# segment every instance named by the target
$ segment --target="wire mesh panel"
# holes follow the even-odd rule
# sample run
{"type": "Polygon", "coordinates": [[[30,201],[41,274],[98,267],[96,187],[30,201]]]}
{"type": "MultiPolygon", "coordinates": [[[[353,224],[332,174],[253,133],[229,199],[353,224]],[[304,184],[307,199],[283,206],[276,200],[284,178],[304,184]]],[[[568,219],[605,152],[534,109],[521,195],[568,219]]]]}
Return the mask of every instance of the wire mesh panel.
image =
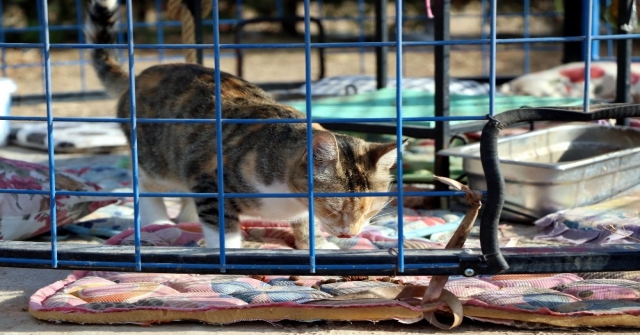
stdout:
{"type": "MultiPolygon", "coordinates": [[[[32,242],[1,242],[0,264],[11,266],[96,269],[132,271],[226,273],[347,274],[478,274],[496,272],[495,268],[487,265],[487,254],[483,244],[483,250],[410,250],[405,248],[403,201],[407,196],[460,197],[465,193],[447,190],[416,192],[405,191],[401,186],[403,179],[402,147],[407,123],[432,122],[441,139],[448,135],[446,125],[453,121],[481,121],[496,116],[497,58],[500,45],[525,45],[525,71],[529,71],[529,45],[573,41],[583,41],[585,79],[589,76],[594,41],[639,38],[639,34],[601,35],[592,34],[594,25],[594,1],[584,1],[587,35],[575,37],[534,37],[498,38],[498,4],[496,0],[485,2],[489,15],[481,17],[488,22],[488,33],[479,39],[450,39],[449,1],[433,1],[436,24],[433,41],[404,41],[405,14],[402,0],[394,3],[393,41],[364,41],[360,27],[358,41],[321,43],[312,41],[311,24],[312,5],[309,0],[303,1],[304,42],[238,44],[221,42],[221,28],[223,24],[237,23],[237,19],[223,20],[219,17],[220,8],[217,1],[212,2],[212,19],[203,21],[203,27],[211,27],[212,43],[190,44],[164,42],[163,27],[178,25],[174,22],[157,21],[157,43],[136,44],[136,28],[147,26],[134,23],[132,0],[127,0],[122,33],[118,43],[110,45],[75,43],[51,43],[50,33],[56,29],[81,30],[80,24],[57,27],[49,26],[49,9],[46,1],[37,1],[41,24],[34,31],[40,35],[41,43],[1,43],[3,54],[9,48],[41,50],[46,112],[46,117],[2,116],[0,120],[21,121],[45,121],[47,125],[47,142],[53,143],[54,123],[74,121],[123,123],[128,125],[131,135],[131,154],[132,192],[83,192],[56,190],[56,174],[50,173],[49,191],[1,189],[3,194],[43,194],[49,196],[50,220],[56,223],[57,197],[74,195],[132,197],[135,220],[133,246],[87,246],[59,243],[56,225],[51,225],[51,244],[32,242]],[[364,124],[378,123],[393,124],[397,156],[395,180],[400,184],[396,191],[331,193],[317,191],[314,184],[313,154],[306,155],[308,193],[241,193],[225,192],[225,167],[223,159],[216,159],[216,188],[203,192],[140,192],[138,133],[140,124],[214,124],[217,136],[213,139],[218,157],[224,157],[222,133],[225,126],[237,124],[305,123],[307,152],[313,153],[313,124],[364,124]],[[308,204],[309,237],[315,235],[314,199],[326,197],[389,197],[397,198],[398,233],[397,246],[389,251],[350,251],[316,250],[315,239],[309,238],[309,250],[290,251],[230,249],[225,246],[225,206],[220,206],[218,210],[220,249],[146,247],[141,245],[140,199],[148,197],[213,198],[223,204],[225,199],[248,198],[304,198],[308,204]],[[224,118],[221,91],[221,62],[225,49],[300,49],[304,51],[305,119],[242,119],[224,118]],[[348,49],[391,48],[394,52],[395,76],[394,115],[387,117],[315,117],[312,96],[312,51],[319,48],[348,49]],[[210,51],[213,59],[215,88],[212,93],[216,102],[210,118],[196,119],[162,118],[141,118],[136,115],[136,75],[141,58],[135,57],[134,51],[158,49],[158,61],[168,60],[167,50],[196,49],[210,51]],[[52,49],[80,49],[80,60],[72,66],[81,66],[81,80],[84,80],[84,50],[99,48],[115,49],[121,52],[127,66],[129,85],[128,95],[130,118],[99,118],[53,117],[52,49]],[[486,115],[449,115],[450,104],[448,91],[451,47],[472,45],[487,51],[489,89],[486,115]],[[403,84],[405,69],[404,55],[409,48],[435,48],[436,116],[406,116],[403,84]]],[[[637,268],[628,258],[637,254],[636,245],[624,247],[555,249],[551,248],[515,248],[502,252],[510,265],[508,272],[543,272],[619,270],[637,268]],[[587,262],[575,262],[587,258],[587,262]]],[[[583,111],[590,110],[590,80],[584,84],[583,111]]],[[[48,171],[56,170],[54,147],[48,146],[48,171]]],[[[483,223],[482,233],[487,236],[497,234],[496,230],[483,223]]],[[[525,0],[525,30],[527,26],[529,2],[525,0]]],[[[365,19],[360,15],[354,18],[360,26],[365,19]]],[[[242,4],[238,1],[237,16],[241,15],[242,4]]],[[[162,7],[158,0],[155,4],[158,13],[162,7]]],[[[3,63],[3,70],[12,67],[7,63],[3,63]]],[[[358,0],[359,13],[364,3],[358,0]]],[[[10,30],[2,30],[1,39],[10,30]]],[[[315,6],[322,7],[323,2],[316,2],[315,6]]]]}
{"type": "MultiPolygon", "coordinates": [[[[66,59],[52,59],[52,68],[78,69],[77,82],[65,87],[53,87],[53,93],[82,93],[77,98],[105,98],[95,94],[102,90],[86,77],[91,73],[85,49],[76,49],[78,54],[72,55],[73,43],[84,43],[83,22],[83,10],[85,6],[81,0],[69,0],[54,4],[54,8],[49,9],[49,16],[55,20],[48,28],[53,34],[53,43],[56,49],[63,48],[70,52],[66,59]]],[[[335,10],[336,2],[316,1],[310,4],[311,16],[326,26],[327,34],[338,40],[357,40],[359,48],[326,46],[322,49],[329,53],[358,53],[358,74],[366,74],[366,55],[373,51],[364,43],[373,39],[381,41],[374,23],[381,20],[371,8],[381,2],[356,0],[353,13],[335,10]],[[345,25],[356,30],[346,37],[340,30],[345,25]]],[[[134,3],[133,26],[139,44],[149,44],[149,48],[141,49],[136,56],[137,61],[147,64],[183,61],[183,55],[164,48],[150,47],[154,44],[163,45],[179,42],[175,37],[182,24],[179,18],[171,15],[167,10],[167,2],[156,0],[134,3]]],[[[9,1],[0,1],[0,13],[9,18],[15,13],[14,17],[27,17],[21,19],[5,20],[0,36],[0,43],[43,43],[41,10],[36,1],[16,3],[9,1]],[[29,8],[37,9],[38,19],[34,21],[29,15],[29,8]]],[[[524,38],[549,36],[554,34],[549,32],[542,36],[531,33],[531,21],[535,19],[545,19],[544,23],[551,24],[553,19],[563,17],[561,6],[536,8],[527,0],[515,6],[499,7],[496,15],[499,20],[517,20],[522,22],[522,28],[509,28],[505,36],[520,35],[524,38]]],[[[265,18],[277,21],[296,14],[285,8],[281,0],[262,5],[267,8],[257,12],[244,10],[250,7],[238,0],[224,3],[223,17],[218,22],[226,30],[250,19],[265,18]]],[[[403,39],[407,42],[417,42],[433,39],[435,19],[429,13],[431,8],[423,3],[410,2],[410,9],[402,12],[403,39]]],[[[455,32],[473,39],[487,39],[489,35],[490,5],[489,0],[484,0],[478,4],[478,9],[469,13],[450,12],[455,32]],[[474,29],[458,29],[467,24],[468,19],[474,29]]],[[[18,62],[12,50],[4,48],[0,55],[0,66],[3,76],[7,76],[7,70],[42,68],[42,52],[38,48],[41,57],[24,57],[18,62]],[[7,59],[7,51],[11,51],[11,58],[7,59]]],[[[531,43],[513,43],[503,46],[509,49],[522,50],[523,66],[511,75],[530,72],[531,53],[562,49],[562,45],[550,43],[541,44],[531,40],[531,43]]],[[[480,50],[483,64],[480,71],[469,76],[486,77],[489,73],[489,44],[454,44],[450,46],[457,52],[470,52],[480,50]]],[[[195,20],[208,42],[212,43],[210,31],[214,20],[210,14],[201,20],[195,20]]],[[[21,88],[20,94],[33,99],[32,95],[41,96],[43,103],[45,74],[42,70],[42,87],[21,88]]],[[[431,52],[432,45],[417,43],[405,48],[404,54],[431,52]]],[[[385,9],[382,13],[387,19],[381,21],[384,26],[393,26],[396,14],[385,9]]],[[[210,62],[215,56],[210,48],[203,48],[203,57],[210,62]]],[[[229,49],[224,48],[220,56],[226,59],[238,57],[229,49]]],[[[118,43],[125,43],[126,31],[122,28],[118,34],[118,43]]],[[[613,57],[613,44],[607,43],[607,57],[613,57]]],[[[592,30],[596,36],[599,30],[597,19],[592,30]]],[[[598,57],[597,48],[599,44],[594,44],[593,59],[598,57]]],[[[611,26],[606,24],[607,35],[611,33],[611,26]]],[[[198,2],[189,0],[184,2],[190,5],[198,2]]],[[[276,25],[271,25],[269,29],[273,30],[276,25]]],[[[123,56],[122,49],[117,50],[123,56]]],[[[594,10],[600,7],[594,5],[594,10]]]]}

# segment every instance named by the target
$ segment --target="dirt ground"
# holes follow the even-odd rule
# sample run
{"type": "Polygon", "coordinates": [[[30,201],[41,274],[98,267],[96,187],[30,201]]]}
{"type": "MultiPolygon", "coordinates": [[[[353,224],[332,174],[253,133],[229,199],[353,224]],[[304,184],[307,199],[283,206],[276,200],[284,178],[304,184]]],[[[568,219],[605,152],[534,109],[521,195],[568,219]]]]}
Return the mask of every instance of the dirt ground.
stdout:
{"type": "MultiPolygon", "coordinates": [[[[243,78],[252,82],[295,82],[304,81],[304,53],[300,50],[289,50],[278,49],[246,52],[243,78]]],[[[90,65],[53,65],[51,72],[51,84],[53,93],[82,91],[81,77],[86,76],[86,90],[101,90],[102,88],[90,65]]],[[[403,58],[403,75],[407,77],[432,77],[434,73],[434,53],[424,49],[413,51],[406,47],[403,58]]],[[[451,77],[466,77],[481,76],[483,72],[482,51],[470,51],[454,50],[451,54],[451,77]]],[[[39,67],[9,68],[6,75],[18,85],[17,95],[32,94],[44,94],[43,86],[42,71],[39,67]]],[[[360,55],[356,52],[336,52],[326,54],[326,76],[351,75],[360,75],[360,55]]],[[[498,53],[496,70],[499,75],[512,76],[521,74],[523,70],[523,61],[522,50],[506,50],[498,53]]],[[[556,51],[541,51],[533,53],[537,56],[531,64],[531,71],[538,71],[560,64],[561,53],[556,51]]],[[[38,50],[33,49],[27,51],[7,50],[7,63],[17,64],[37,62],[40,57],[38,50]]],[[[52,63],[74,60],[79,60],[79,50],[54,50],[51,55],[52,63]]],[[[364,74],[375,75],[375,56],[371,51],[364,55],[364,74]]],[[[236,73],[236,60],[232,57],[221,57],[221,70],[231,73],[236,73]]],[[[396,54],[392,50],[388,55],[388,76],[396,76],[396,54]]],[[[160,63],[155,60],[136,60],[135,68],[136,74],[148,67],[160,63]]],[[[312,78],[318,78],[318,56],[312,51],[312,78]]],[[[157,51],[142,50],[136,54],[147,59],[157,57],[157,51]]],[[[205,65],[213,67],[213,57],[205,57],[205,65]]],[[[172,62],[180,62],[180,57],[172,62]]]]}
{"type": "MultiPolygon", "coordinates": [[[[304,52],[300,49],[258,49],[245,51],[244,78],[252,82],[287,82],[304,80],[304,52]]],[[[89,65],[65,65],[61,63],[88,58],[88,50],[52,49],[51,55],[52,69],[52,92],[76,92],[83,89],[81,78],[86,77],[85,90],[95,90],[102,89],[89,65]]],[[[27,67],[7,69],[7,76],[17,82],[19,95],[44,93],[42,75],[43,70],[36,64],[42,60],[39,49],[8,49],[4,61],[11,66],[31,64],[27,67]]],[[[327,49],[326,64],[327,76],[362,74],[375,74],[375,57],[370,48],[364,57],[364,68],[360,63],[362,57],[350,49],[327,49]]],[[[450,64],[452,77],[470,77],[482,75],[483,69],[488,71],[487,54],[483,65],[483,55],[477,46],[452,46],[450,64]]],[[[450,25],[452,39],[464,39],[480,38],[479,32],[482,26],[480,2],[470,2],[463,7],[454,7],[450,25]]],[[[411,77],[434,76],[433,52],[424,47],[404,47],[403,62],[403,75],[411,77]]],[[[496,60],[497,75],[512,76],[523,74],[523,58],[522,45],[499,45],[496,60]]],[[[287,42],[303,42],[302,37],[294,38],[263,34],[262,31],[272,31],[273,25],[248,26],[244,43],[287,42]]],[[[532,16],[529,22],[531,34],[561,35],[561,20],[555,17],[532,16]]],[[[560,51],[531,51],[531,71],[546,69],[560,64],[562,55],[560,51]]],[[[356,21],[326,20],[323,24],[330,41],[346,34],[354,35],[359,31],[356,21]]],[[[432,26],[425,21],[405,21],[405,40],[419,40],[428,39],[432,26]]],[[[498,16],[497,31],[502,34],[522,34],[524,23],[522,16],[498,16]]],[[[339,5],[324,4],[324,16],[351,16],[358,11],[354,3],[346,2],[339,5]]],[[[221,60],[221,70],[235,74],[236,61],[231,50],[223,50],[224,56],[221,60]]],[[[394,49],[390,48],[388,56],[388,76],[395,76],[396,55],[394,49]]],[[[143,30],[135,40],[143,39],[142,43],[153,43],[153,32],[143,30]]],[[[155,58],[158,50],[136,50],[136,57],[155,58]]],[[[157,60],[144,61],[136,60],[136,73],[151,65],[156,64],[157,60]]],[[[314,49],[312,61],[312,77],[317,79],[318,61],[314,49]]],[[[102,115],[108,115],[103,110],[90,108],[86,115],[75,114],[75,116],[102,115]]],[[[180,43],[178,36],[167,33],[164,40],[168,43],[180,43]]],[[[405,6],[405,15],[425,15],[410,6],[405,6]]],[[[373,21],[364,21],[365,34],[373,34],[373,21]]],[[[221,43],[233,43],[233,35],[222,33],[221,43]]],[[[258,15],[246,7],[242,17],[249,19],[258,15]]],[[[38,110],[15,110],[14,115],[30,115],[38,110]]],[[[395,14],[395,5],[390,2],[386,12],[391,17],[395,14]]],[[[181,50],[164,50],[167,55],[182,56],[181,50]]],[[[558,47],[558,44],[532,44],[531,47],[558,47]]],[[[311,15],[319,17],[318,8],[315,4],[311,6],[311,15]]],[[[391,18],[387,22],[392,40],[394,22],[391,18]]],[[[205,30],[204,43],[212,43],[211,34],[205,30]]],[[[57,108],[56,111],[72,117],[71,111],[64,112],[65,108],[57,108]]],[[[147,21],[155,21],[155,12],[150,11],[147,21]]],[[[373,16],[373,6],[366,6],[367,15],[373,16]]],[[[213,66],[213,58],[207,58],[204,65],[213,66]]],[[[303,8],[300,4],[298,14],[303,15],[303,8]]],[[[301,23],[297,31],[303,31],[301,23]]],[[[545,8],[550,12],[554,8],[545,8]]]]}
{"type": "MultiPolygon", "coordinates": [[[[298,51],[272,50],[267,52],[247,52],[245,59],[244,76],[247,80],[258,83],[271,82],[297,82],[304,81],[304,53],[298,51]]],[[[88,65],[83,67],[77,66],[53,66],[51,73],[52,93],[77,92],[82,89],[82,75],[86,78],[86,90],[103,90],[92,68],[88,65]]],[[[53,115],[59,117],[80,117],[115,116],[115,100],[101,101],[67,102],[56,101],[52,105],[53,115]]],[[[482,75],[481,51],[453,51],[451,58],[451,76],[456,77],[469,77],[482,75]]],[[[406,52],[403,58],[404,76],[411,77],[430,77],[434,75],[434,53],[424,51],[406,52]]],[[[8,69],[8,75],[18,86],[17,95],[43,94],[42,70],[36,68],[8,69]]],[[[356,53],[331,53],[326,56],[326,77],[360,73],[360,56],[356,53]]],[[[517,50],[512,50],[498,53],[497,70],[500,75],[516,75],[522,72],[523,63],[522,52],[517,50]]],[[[15,116],[46,116],[46,104],[28,105],[14,104],[10,113],[15,116]]],[[[532,71],[540,70],[560,64],[560,52],[546,51],[539,54],[538,61],[531,64],[532,71]]],[[[6,58],[21,62],[31,62],[40,55],[34,50],[26,52],[9,50],[6,58]]],[[[59,50],[52,53],[52,61],[78,59],[78,50],[59,50]]],[[[375,75],[375,55],[367,52],[364,56],[365,74],[375,75]]],[[[234,58],[225,57],[221,59],[221,70],[235,74],[236,62],[234,58]]],[[[136,61],[135,68],[136,74],[148,67],[160,63],[156,60],[136,61]]],[[[395,76],[396,57],[394,52],[389,52],[388,76],[395,76]]],[[[317,78],[318,66],[317,57],[312,58],[312,77],[317,78]]],[[[213,58],[205,58],[205,65],[213,67],[213,58]]],[[[145,54],[158,55],[147,51],[145,54]]]]}

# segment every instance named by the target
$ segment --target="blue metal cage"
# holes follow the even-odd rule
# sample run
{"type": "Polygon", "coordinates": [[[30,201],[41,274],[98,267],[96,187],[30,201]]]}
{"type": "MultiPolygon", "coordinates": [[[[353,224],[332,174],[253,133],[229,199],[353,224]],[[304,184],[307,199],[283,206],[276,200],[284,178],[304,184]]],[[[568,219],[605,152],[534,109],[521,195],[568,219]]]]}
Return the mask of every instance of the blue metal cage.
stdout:
{"type": "MultiPolygon", "coordinates": [[[[37,5],[38,22],[22,28],[4,27],[0,32],[0,42],[7,46],[0,49],[0,70],[6,78],[8,69],[31,68],[42,68],[42,93],[36,97],[30,96],[26,98],[44,102],[45,79],[46,75],[43,67],[44,51],[36,44],[7,44],[9,35],[21,36],[37,33],[40,43],[44,43],[42,7],[37,5]],[[6,59],[6,48],[37,48],[41,53],[42,61],[13,64],[6,59]]],[[[364,54],[370,52],[370,47],[393,47],[393,43],[383,44],[367,43],[368,33],[365,27],[365,23],[395,20],[395,14],[389,15],[383,5],[388,1],[374,1],[379,12],[374,15],[366,15],[365,10],[365,0],[356,0],[357,11],[354,15],[338,16],[324,13],[323,0],[316,0],[314,4],[318,13],[317,19],[323,22],[355,22],[358,28],[357,37],[358,43],[338,44],[329,43],[318,49],[331,53],[344,53],[347,48],[358,47],[356,52],[360,54],[360,73],[364,73],[364,54]]],[[[496,11],[496,18],[520,18],[523,24],[522,39],[510,39],[497,42],[523,51],[523,62],[522,73],[530,73],[530,62],[532,51],[561,50],[560,42],[582,40],[545,39],[555,36],[533,36],[530,30],[530,23],[533,18],[543,17],[547,18],[560,17],[564,15],[561,11],[532,11],[530,0],[523,0],[521,12],[511,11],[496,11]]],[[[163,5],[161,0],[154,0],[154,13],[157,18],[156,22],[133,22],[134,31],[143,31],[154,35],[156,43],[135,46],[139,49],[157,49],[157,56],[136,56],[136,61],[152,61],[161,62],[182,60],[182,56],[165,54],[165,50],[185,47],[166,44],[166,30],[180,27],[180,21],[163,19],[163,5]]],[[[479,3],[482,10],[479,14],[449,14],[453,17],[478,17],[480,24],[477,28],[477,34],[464,41],[451,41],[450,47],[482,51],[482,77],[488,77],[490,73],[490,44],[486,42],[490,37],[491,5],[490,0],[483,0],[479,3]]],[[[80,89],[78,93],[86,93],[72,96],[86,98],[105,97],[87,89],[86,72],[89,65],[85,53],[86,49],[72,43],[52,43],[53,48],[78,49],[78,60],[54,61],[50,62],[53,67],[78,67],[80,71],[79,79],[80,89]]],[[[77,44],[84,44],[83,25],[83,0],[75,0],[75,7],[68,9],[75,12],[77,23],[55,24],[48,27],[49,32],[73,32],[77,37],[77,44]]],[[[400,23],[401,28],[410,23],[423,24],[427,39],[433,32],[432,26],[435,20],[426,14],[421,15],[409,14],[402,11],[400,23]]],[[[592,60],[605,59],[614,59],[613,41],[607,39],[605,55],[600,56],[600,43],[594,41],[590,54],[592,60]]],[[[243,4],[242,0],[235,0],[236,11],[235,17],[216,20],[219,25],[241,25],[248,20],[242,18],[243,4]]],[[[431,52],[434,44],[411,40],[405,40],[403,44],[409,47],[402,52],[431,52]]],[[[598,19],[600,15],[599,1],[590,2],[591,13],[583,9],[580,27],[584,36],[587,31],[587,14],[598,19]]],[[[303,48],[301,43],[288,45],[222,46],[221,50],[240,50],[252,48],[303,48]]],[[[592,20],[590,31],[593,36],[599,36],[601,31],[606,31],[606,35],[612,35],[612,27],[608,24],[601,30],[600,19],[592,20]]],[[[283,0],[274,0],[275,15],[268,18],[281,21],[285,16],[283,9],[283,0]]],[[[196,20],[197,29],[213,29],[214,19],[196,20]]],[[[376,42],[388,42],[388,37],[376,29],[375,38],[376,42]]],[[[118,35],[118,42],[124,44],[126,32],[125,26],[118,35]]],[[[238,58],[238,53],[221,52],[220,57],[224,58],[233,57],[238,58]]],[[[4,7],[9,1],[0,1],[0,18],[4,12],[4,7]]],[[[215,58],[215,54],[211,52],[203,56],[209,59],[215,58]]],[[[200,46],[200,50],[212,51],[210,47],[200,46]]],[[[118,47],[122,56],[124,49],[118,47]]],[[[610,4],[611,0],[606,0],[606,5],[610,4]]],[[[382,63],[377,66],[386,66],[382,63]]]]}
{"type": "MultiPolygon", "coordinates": [[[[132,0],[126,0],[126,42],[110,45],[82,44],[81,25],[49,26],[47,1],[39,0],[40,26],[28,28],[40,33],[41,43],[6,43],[3,36],[11,30],[0,30],[0,44],[3,56],[6,48],[35,48],[41,50],[43,57],[44,100],[47,112],[46,117],[4,116],[0,120],[46,121],[48,128],[47,140],[52,143],[53,123],[71,121],[129,123],[132,131],[131,156],[133,180],[133,193],[55,191],[55,175],[50,175],[50,191],[0,190],[1,193],[47,194],[50,198],[51,222],[56,222],[56,195],[69,195],[133,197],[135,217],[135,245],[131,247],[99,246],[82,246],[58,243],[56,225],[51,226],[51,244],[28,242],[0,242],[0,265],[7,266],[71,269],[83,268],[131,271],[233,273],[340,274],[464,274],[464,269],[474,266],[476,274],[491,273],[494,269],[483,267],[481,253],[476,250],[405,250],[402,220],[399,220],[397,248],[393,254],[382,251],[361,252],[335,251],[316,251],[311,238],[309,251],[226,250],[224,246],[224,225],[221,223],[221,249],[163,248],[143,248],[140,243],[139,197],[217,197],[221,199],[233,197],[307,197],[310,201],[310,236],[314,235],[313,198],[336,196],[395,196],[398,200],[398,217],[403,218],[403,196],[434,196],[443,197],[462,196],[462,192],[443,190],[424,192],[405,192],[401,186],[395,192],[326,194],[314,192],[313,179],[308,180],[309,192],[302,194],[231,194],[223,192],[224,186],[222,160],[218,160],[218,189],[211,193],[139,193],[136,130],[137,123],[170,122],[214,122],[219,135],[224,123],[285,122],[302,122],[298,120],[238,120],[221,118],[221,105],[217,102],[213,119],[186,120],[182,119],[144,119],[136,117],[135,84],[136,49],[159,49],[158,60],[167,59],[161,50],[174,49],[213,50],[216,83],[220,83],[220,61],[224,50],[247,49],[292,48],[304,49],[305,59],[306,111],[307,141],[311,150],[311,123],[392,123],[399,149],[407,128],[403,123],[407,121],[433,121],[437,123],[433,134],[442,140],[449,135],[449,122],[456,120],[482,121],[487,118],[474,116],[455,117],[449,115],[449,53],[452,46],[474,45],[487,53],[487,76],[490,87],[488,111],[489,118],[495,114],[496,76],[496,57],[498,45],[522,45],[526,56],[524,72],[529,70],[529,54],[533,43],[581,42],[587,79],[592,60],[598,57],[596,42],[639,38],[640,34],[598,34],[597,1],[583,1],[584,36],[567,37],[530,37],[526,31],[524,37],[498,38],[496,24],[498,15],[496,0],[483,0],[488,15],[481,16],[489,23],[489,30],[476,39],[452,40],[449,35],[450,1],[434,1],[435,27],[434,41],[403,41],[403,21],[411,18],[404,15],[402,0],[395,3],[394,40],[364,41],[360,33],[360,42],[312,42],[310,30],[311,22],[311,2],[304,0],[304,43],[223,44],[220,40],[220,24],[237,23],[237,19],[224,21],[219,18],[218,1],[213,1],[213,18],[202,22],[202,26],[212,28],[213,42],[189,45],[164,43],[162,26],[176,26],[176,22],[157,22],[157,44],[134,44],[134,29],[145,25],[135,23],[132,14],[132,0]],[[396,115],[392,118],[360,118],[318,119],[313,116],[311,96],[311,67],[312,49],[339,49],[354,48],[395,48],[396,84],[396,115]],[[131,114],[129,119],[101,118],[53,117],[52,106],[51,68],[55,65],[51,60],[51,49],[78,49],[83,56],[83,50],[100,47],[122,50],[128,57],[128,69],[130,74],[131,114]],[[402,69],[404,48],[433,47],[435,53],[436,117],[403,118],[402,69]],[[55,29],[78,30],[79,43],[50,43],[49,33],[55,29]]],[[[620,270],[639,268],[627,260],[639,251],[635,245],[624,248],[574,248],[567,250],[552,248],[514,248],[504,252],[511,273],[620,270]],[[574,263],[579,257],[588,257],[590,262],[574,263]]],[[[403,181],[402,157],[399,150],[396,180],[403,181]]],[[[55,170],[54,149],[49,145],[48,160],[50,171],[55,170]]],[[[589,110],[589,81],[585,81],[584,111],[589,110]]],[[[80,66],[84,70],[86,60],[82,56],[78,62],[59,65],[80,66]]],[[[514,14],[530,17],[529,1],[525,1],[525,12],[514,14]]],[[[3,57],[0,63],[3,71],[12,66],[3,57]]],[[[440,172],[447,172],[447,160],[440,160],[440,172]]],[[[77,1],[78,23],[82,22],[81,3],[77,1]]],[[[220,87],[216,84],[215,100],[220,102],[220,87]]],[[[217,137],[217,150],[222,154],[222,141],[217,137]]],[[[621,47],[630,52],[630,43],[620,43],[621,47]]],[[[619,64],[628,64],[631,58],[625,57],[619,64]]],[[[224,222],[224,209],[220,213],[220,222],[224,222]]],[[[355,17],[358,22],[371,18],[355,17]]]]}

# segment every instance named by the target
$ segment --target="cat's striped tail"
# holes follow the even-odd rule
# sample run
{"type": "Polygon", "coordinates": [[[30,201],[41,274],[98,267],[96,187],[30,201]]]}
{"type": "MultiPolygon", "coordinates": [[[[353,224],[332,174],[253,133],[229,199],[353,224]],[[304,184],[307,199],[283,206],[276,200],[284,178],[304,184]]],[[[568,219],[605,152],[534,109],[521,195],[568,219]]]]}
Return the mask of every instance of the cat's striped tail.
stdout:
{"type": "MultiPolygon", "coordinates": [[[[85,34],[87,43],[106,44],[111,44],[115,43],[114,27],[117,22],[117,14],[119,7],[118,0],[91,0],[88,10],[88,14],[85,25],[85,34]]],[[[103,85],[110,94],[118,98],[129,86],[128,73],[124,71],[118,62],[113,49],[97,48],[99,49],[91,49],[91,57],[94,69],[103,85]]]]}

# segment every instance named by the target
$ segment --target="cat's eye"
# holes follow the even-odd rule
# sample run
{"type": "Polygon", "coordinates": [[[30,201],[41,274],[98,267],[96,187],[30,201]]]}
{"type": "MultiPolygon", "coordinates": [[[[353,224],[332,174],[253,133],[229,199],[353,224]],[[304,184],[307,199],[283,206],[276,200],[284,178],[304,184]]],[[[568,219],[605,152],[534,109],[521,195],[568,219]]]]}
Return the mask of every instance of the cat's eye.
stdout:
{"type": "Polygon", "coordinates": [[[336,207],[329,205],[327,207],[330,212],[329,215],[331,216],[335,216],[340,214],[341,213],[341,209],[337,209],[336,207]]]}
{"type": "Polygon", "coordinates": [[[336,200],[325,203],[326,207],[332,212],[342,212],[344,209],[344,201],[340,200],[341,201],[334,201],[336,200]]]}

